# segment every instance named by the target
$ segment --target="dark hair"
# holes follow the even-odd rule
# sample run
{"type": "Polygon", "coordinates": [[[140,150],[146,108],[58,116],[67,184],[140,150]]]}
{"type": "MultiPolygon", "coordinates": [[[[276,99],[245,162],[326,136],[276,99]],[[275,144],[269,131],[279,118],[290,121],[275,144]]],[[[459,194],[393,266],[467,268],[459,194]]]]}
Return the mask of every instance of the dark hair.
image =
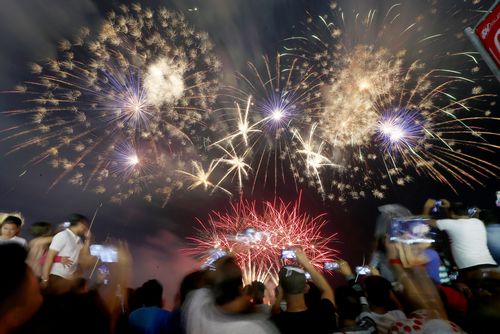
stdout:
{"type": "Polygon", "coordinates": [[[179,294],[181,305],[185,300],[189,292],[190,292],[197,289],[202,287],[203,281],[203,272],[201,271],[197,271],[190,273],[184,277],[180,285],[180,289],[179,294]]]}
{"type": "Polygon", "coordinates": [[[486,225],[492,224],[496,224],[498,221],[498,217],[496,216],[494,211],[489,209],[485,209],[487,210],[481,210],[479,214],[479,219],[486,225]]]}
{"type": "Polygon", "coordinates": [[[30,225],[29,231],[33,238],[36,238],[51,234],[52,230],[52,226],[50,223],[46,222],[36,222],[30,225]]]}
{"type": "Polygon", "coordinates": [[[321,292],[317,285],[310,281],[311,282],[306,282],[309,287],[308,291],[304,294],[304,298],[306,305],[308,309],[314,309],[321,306],[321,292]]]}
{"type": "Polygon", "coordinates": [[[369,276],[364,279],[365,290],[369,303],[376,306],[389,307],[391,304],[390,295],[392,287],[390,282],[386,279],[382,277],[378,276],[369,276]]]}
{"type": "Polygon", "coordinates": [[[223,305],[230,302],[234,300],[241,295],[242,283],[242,273],[240,268],[233,258],[228,258],[221,263],[221,264],[217,266],[216,275],[216,280],[213,289],[215,297],[215,302],[219,305],[223,305]]]}
{"type": "Polygon", "coordinates": [[[335,302],[337,306],[337,312],[341,320],[355,320],[362,310],[361,303],[360,304],[358,293],[348,286],[347,285],[338,287],[335,291],[335,302]]]}
{"type": "Polygon", "coordinates": [[[87,224],[88,224],[89,221],[87,217],[83,215],[74,213],[76,214],[72,214],[69,218],[70,226],[74,226],[80,223],[87,224]]]}
{"type": "Polygon", "coordinates": [[[254,304],[263,304],[263,301],[265,293],[266,286],[261,282],[257,281],[253,281],[251,285],[251,293],[253,300],[254,304]]]}
{"type": "Polygon", "coordinates": [[[430,217],[435,220],[446,219],[450,217],[450,210],[447,208],[440,207],[436,212],[431,213],[430,217]]]}
{"type": "Polygon", "coordinates": [[[468,208],[464,203],[460,202],[454,202],[453,204],[452,202],[449,211],[449,212],[459,216],[468,216],[468,208]]]}
{"type": "Polygon", "coordinates": [[[15,216],[7,216],[2,223],[2,225],[5,224],[14,224],[19,228],[20,228],[22,224],[22,220],[19,217],[15,216]]]}
{"type": "Polygon", "coordinates": [[[8,268],[8,274],[2,275],[2,284],[0,284],[0,318],[8,310],[16,305],[16,301],[22,303],[22,298],[17,298],[18,294],[23,292],[23,286],[26,282],[28,275],[28,268],[25,262],[26,261],[27,253],[26,249],[17,243],[5,243],[0,245],[0,258],[2,258],[4,268],[8,268]]]}
{"type": "Polygon", "coordinates": [[[141,295],[145,306],[153,306],[162,307],[163,302],[162,298],[163,294],[163,288],[160,282],[155,279],[146,281],[141,288],[141,295]]]}

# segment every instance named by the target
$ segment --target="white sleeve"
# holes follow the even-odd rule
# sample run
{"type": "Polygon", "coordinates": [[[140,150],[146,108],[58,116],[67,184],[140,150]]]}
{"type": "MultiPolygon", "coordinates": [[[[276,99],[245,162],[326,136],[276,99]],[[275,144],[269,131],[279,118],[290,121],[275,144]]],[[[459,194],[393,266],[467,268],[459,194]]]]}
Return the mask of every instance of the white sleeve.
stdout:
{"type": "Polygon", "coordinates": [[[50,250],[54,250],[55,251],[60,252],[64,246],[66,242],[66,240],[65,236],[63,232],[59,232],[61,233],[56,234],[53,239],[49,247],[50,250]]]}
{"type": "Polygon", "coordinates": [[[436,221],[437,227],[441,230],[446,230],[450,229],[450,228],[453,223],[454,222],[449,219],[441,219],[443,220],[438,220],[436,221]]]}
{"type": "Polygon", "coordinates": [[[28,248],[28,244],[26,240],[27,239],[21,238],[20,238],[21,239],[20,241],[22,245],[24,248],[28,248]]]}

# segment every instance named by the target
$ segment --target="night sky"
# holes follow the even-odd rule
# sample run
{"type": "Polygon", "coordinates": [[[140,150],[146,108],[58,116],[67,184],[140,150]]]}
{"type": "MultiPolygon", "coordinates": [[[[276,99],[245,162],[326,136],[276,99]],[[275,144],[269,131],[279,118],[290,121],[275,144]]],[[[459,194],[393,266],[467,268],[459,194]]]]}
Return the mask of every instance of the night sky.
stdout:
{"type": "MultiPolygon", "coordinates": [[[[57,223],[62,222],[72,211],[91,216],[99,203],[103,203],[94,226],[95,239],[101,242],[107,237],[127,240],[134,256],[134,279],[131,285],[136,286],[148,278],[159,277],[165,287],[167,305],[171,302],[177,285],[183,274],[195,267],[195,261],[179,253],[179,249],[186,247],[184,239],[193,233],[196,217],[204,219],[211,210],[225,209],[229,202],[228,196],[217,193],[209,197],[204,191],[176,192],[165,208],[150,204],[138,198],[119,205],[108,202],[104,198],[62,182],[51,190],[47,190],[57,174],[46,165],[31,166],[24,175],[18,176],[26,169],[24,165],[36,150],[27,149],[12,155],[3,156],[13,143],[0,141],[0,211],[21,211],[29,223],[42,220],[57,223]]],[[[141,2],[153,8],[159,5],[182,11],[196,29],[208,32],[216,47],[216,51],[224,66],[224,80],[230,83],[233,78],[232,73],[245,67],[248,61],[259,62],[263,54],[273,56],[282,50],[282,40],[299,32],[307,13],[324,13],[329,11],[329,1],[317,0],[159,0],[141,2]],[[198,11],[188,11],[196,6],[198,11]]],[[[121,3],[133,3],[128,1],[76,0],[2,0],[0,17],[0,90],[6,90],[30,77],[27,63],[55,56],[57,43],[61,38],[73,36],[81,26],[96,28],[108,12],[121,3]]],[[[426,198],[442,198],[457,199],[486,208],[494,207],[496,189],[500,190],[498,179],[485,179],[485,188],[470,189],[457,184],[458,195],[449,189],[426,179],[416,177],[415,182],[403,188],[390,189],[383,200],[368,199],[348,202],[344,205],[333,202],[324,202],[314,190],[305,188],[303,194],[303,209],[313,214],[328,212],[330,221],[325,232],[339,233],[339,243],[335,245],[344,257],[354,265],[360,264],[370,251],[370,242],[379,204],[399,202],[418,214],[426,198]]],[[[445,17],[437,18],[431,28],[438,32],[445,30],[459,32],[464,27],[461,21],[454,22],[449,16],[450,11],[443,10],[445,17]]],[[[471,1],[440,0],[440,7],[463,11],[463,17],[480,17],[478,13],[471,10],[471,1]]],[[[0,111],[18,107],[24,103],[13,95],[0,94],[0,111]]],[[[271,200],[274,195],[274,188],[256,190],[250,198],[271,200]]],[[[24,120],[0,115],[0,130],[24,120]]],[[[296,198],[295,190],[283,187],[278,194],[288,200],[296,198]]],[[[472,46],[464,39],[453,46],[458,50],[472,50],[472,46]]],[[[499,84],[488,79],[484,87],[491,92],[498,92],[499,84]]],[[[363,3],[363,9],[386,1],[351,1],[352,3],[363,3]]],[[[408,1],[420,9],[423,0],[408,1]]],[[[488,8],[492,1],[481,1],[483,8],[488,8]]],[[[493,116],[498,116],[498,110],[493,110],[493,116]]]]}

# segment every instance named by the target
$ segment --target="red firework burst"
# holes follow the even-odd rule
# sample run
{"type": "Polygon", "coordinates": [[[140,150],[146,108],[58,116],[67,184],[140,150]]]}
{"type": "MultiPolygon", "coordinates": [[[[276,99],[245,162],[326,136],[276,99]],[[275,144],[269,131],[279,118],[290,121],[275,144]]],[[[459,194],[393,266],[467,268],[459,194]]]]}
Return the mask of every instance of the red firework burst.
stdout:
{"type": "Polygon", "coordinates": [[[232,203],[230,209],[225,212],[212,211],[205,223],[198,219],[200,226],[197,237],[188,238],[194,246],[186,251],[190,254],[201,257],[206,261],[214,250],[221,249],[233,254],[237,259],[243,270],[245,283],[255,280],[264,281],[272,280],[276,283],[278,269],[285,263],[281,258],[281,250],[299,247],[303,249],[311,261],[318,269],[322,270],[324,262],[333,261],[336,257],[336,251],[330,247],[331,242],[335,239],[336,235],[324,235],[321,230],[327,222],[326,213],[314,217],[300,210],[301,198],[300,193],[298,199],[294,202],[286,202],[278,198],[272,202],[268,201],[262,202],[259,207],[256,201],[250,201],[242,198],[237,202],[232,203]]]}

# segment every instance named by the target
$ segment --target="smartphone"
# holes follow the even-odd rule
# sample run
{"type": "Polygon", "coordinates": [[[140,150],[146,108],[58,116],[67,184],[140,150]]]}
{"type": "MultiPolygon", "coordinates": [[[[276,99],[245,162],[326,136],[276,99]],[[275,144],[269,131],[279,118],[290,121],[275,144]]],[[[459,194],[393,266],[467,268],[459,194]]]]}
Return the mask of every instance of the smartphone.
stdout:
{"type": "Polygon", "coordinates": [[[471,216],[471,218],[475,216],[477,213],[477,208],[473,207],[469,207],[471,208],[468,208],[468,214],[470,218],[471,216]]]}
{"type": "Polygon", "coordinates": [[[371,272],[370,268],[367,266],[357,266],[355,269],[357,275],[369,275],[371,272]]]}
{"type": "Polygon", "coordinates": [[[332,262],[325,262],[323,265],[324,270],[336,270],[340,267],[338,262],[334,261],[332,262]]]}
{"type": "Polygon", "coordinates": [[[442,200],[436,200],[433,209],[432,207],[432,212],[435,213],[439,212],[440,209],[442,205],[442,200]]]}
{"type": "Polygon", "coordinates": [[[427,223],[426,219],[418,217],[409,217],[407,218],[394,218],[390,225],[389,236],[391,241],[395,241],[403,243],[411,244],[416,243],[432,243],[435,241],[432,237],[432,233],[430,227],[427,223]]]}
{"type": "Polygon", "coordinates": [[[218,248],[211,250],[207,259],[201,268],[206,269],[215,270],[215,267],[212,266],[214,262],[223,257],[227,255],[227,252],[222,249],[218,248]]]}
{"type": "Polygon", "coordinates": [[[107,245],[94,244],[90,246],[90,251],[91,255],[99,258],[102,262],[107,263],[113,263],[118,261],[118,252],[115,246],[107,245]]]}
{"type": "Polygon", "coordinates": [[[283,259],[296,259],[296,256],[295,251],[291,250],[282,250],[281,257],[283,259]]]}
{"type": "Polygon", "coordinates": [[[305,276],[306,280],[311,280],[312,278],[309,272],[305,272],[305,276]]]}
{"type": "Polygon", "coordinates": [[[103,284],[106,285],[108,285],[109,281],[110,271],[108,267],[104,264],[98,267],[98,273],[101,275],[103,284]]]}

